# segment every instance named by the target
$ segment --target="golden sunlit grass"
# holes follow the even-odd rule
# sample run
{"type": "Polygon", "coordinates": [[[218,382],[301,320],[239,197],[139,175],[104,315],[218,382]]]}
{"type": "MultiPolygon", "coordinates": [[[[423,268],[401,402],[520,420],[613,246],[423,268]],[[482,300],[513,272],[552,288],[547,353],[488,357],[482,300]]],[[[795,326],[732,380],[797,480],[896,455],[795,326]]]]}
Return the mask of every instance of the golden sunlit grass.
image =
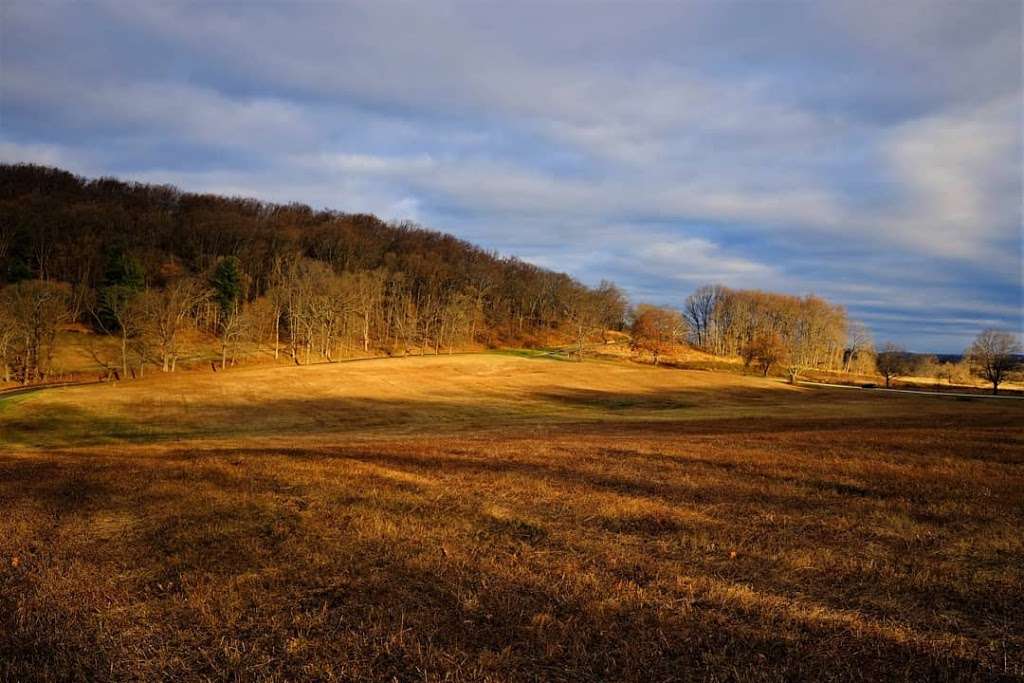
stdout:
{"type": "Polygon", "coordinates": [[[1024,673],[1024,634],[1020,605],[1024,584],[1024,402],[967,400],[805,388],[729,374],[649,368],[614,362],[569,363],[507,354],[387,360],[298,368],[255,368],[41,392],[0,401],[0,663],[0,679],[579,680],[1009,679],[1024,673]]]}

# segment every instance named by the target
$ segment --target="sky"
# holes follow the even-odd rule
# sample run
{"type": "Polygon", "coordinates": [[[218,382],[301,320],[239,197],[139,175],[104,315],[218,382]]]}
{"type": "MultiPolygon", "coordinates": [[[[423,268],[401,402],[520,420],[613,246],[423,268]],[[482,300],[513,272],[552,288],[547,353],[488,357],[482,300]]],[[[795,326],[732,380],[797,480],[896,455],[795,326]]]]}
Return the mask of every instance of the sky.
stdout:
{"type": "Polygon", "coordinates": [[[802,2],[485,2],[233,3],[59,2],[4,0],[0,5],[0,161],[56,165],[80,174],[177,185],[184,190],[241,195],[409,220],[596,284],[607,277],[621,286],[633,301],[677,306],[703,283],[826,296],[870,327],[877,342],[894,341],[921,352],[959,353],[983,327],[1022,331],[1022,5],[1019,0],[802,2]]]}

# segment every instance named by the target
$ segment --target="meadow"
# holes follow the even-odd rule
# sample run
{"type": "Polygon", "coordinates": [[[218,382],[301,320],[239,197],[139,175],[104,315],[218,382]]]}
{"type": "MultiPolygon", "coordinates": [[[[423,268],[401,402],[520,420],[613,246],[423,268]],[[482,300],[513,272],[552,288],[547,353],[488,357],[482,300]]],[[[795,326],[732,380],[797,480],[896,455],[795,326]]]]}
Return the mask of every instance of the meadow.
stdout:
{"type": "Polygon", "coordinates": [[[151,376],[142,381],[70,387],[0,398],[0,680],[353,680],[448,681],[589,680],[1020,680],[1024,675],[1024,401],[910,395],[798,386],[732,373],[656,368],[619,361],[570,362],[527,354],[497,353],[376,360],[300,367],[257,367],[151,376]]]}

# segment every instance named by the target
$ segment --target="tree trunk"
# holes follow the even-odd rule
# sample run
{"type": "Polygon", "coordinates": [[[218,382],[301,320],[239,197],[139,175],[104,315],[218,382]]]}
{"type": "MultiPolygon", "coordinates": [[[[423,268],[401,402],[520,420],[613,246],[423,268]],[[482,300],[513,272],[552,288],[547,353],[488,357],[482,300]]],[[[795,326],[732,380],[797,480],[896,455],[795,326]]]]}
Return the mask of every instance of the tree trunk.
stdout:
{"type": "Polygon", "coordinates": [[[227,353],[227,345],[222,342],[221,365],[221,369],[225,369],[226,365],[227,353]]]}
{"type": "Polygon", "coordinates": [[[127,336],[123,326],[122,325],[121,345],[122,367],[122,374],[126,379],[129,375],[127,356],[127,336]]]}
{"type": "Polygon", "coordinates": [[[274,330],[274,357],[276,361],[279,357],[279,340],[280,318],[280,314],[279,312],[275,315],[274,330]]]}

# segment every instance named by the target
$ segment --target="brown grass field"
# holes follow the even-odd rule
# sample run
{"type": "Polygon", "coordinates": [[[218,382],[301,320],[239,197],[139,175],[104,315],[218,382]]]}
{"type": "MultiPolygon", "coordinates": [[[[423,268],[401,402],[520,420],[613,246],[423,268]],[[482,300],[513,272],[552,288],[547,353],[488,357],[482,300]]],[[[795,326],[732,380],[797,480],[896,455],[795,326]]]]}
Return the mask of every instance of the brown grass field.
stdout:
{"type": "Polygon", "coordinates": [[[348,680],[451,681],[676,680],[1021,680],[1024,674],[1024,401],[947,398],[799,387],[727,373],[658,369],[613,361],[564,362],[511,353],[381,360],[308,367],[270,367],[152,377],[140,382],[55,389],[0,399],[0,680],[348,680]]]}

